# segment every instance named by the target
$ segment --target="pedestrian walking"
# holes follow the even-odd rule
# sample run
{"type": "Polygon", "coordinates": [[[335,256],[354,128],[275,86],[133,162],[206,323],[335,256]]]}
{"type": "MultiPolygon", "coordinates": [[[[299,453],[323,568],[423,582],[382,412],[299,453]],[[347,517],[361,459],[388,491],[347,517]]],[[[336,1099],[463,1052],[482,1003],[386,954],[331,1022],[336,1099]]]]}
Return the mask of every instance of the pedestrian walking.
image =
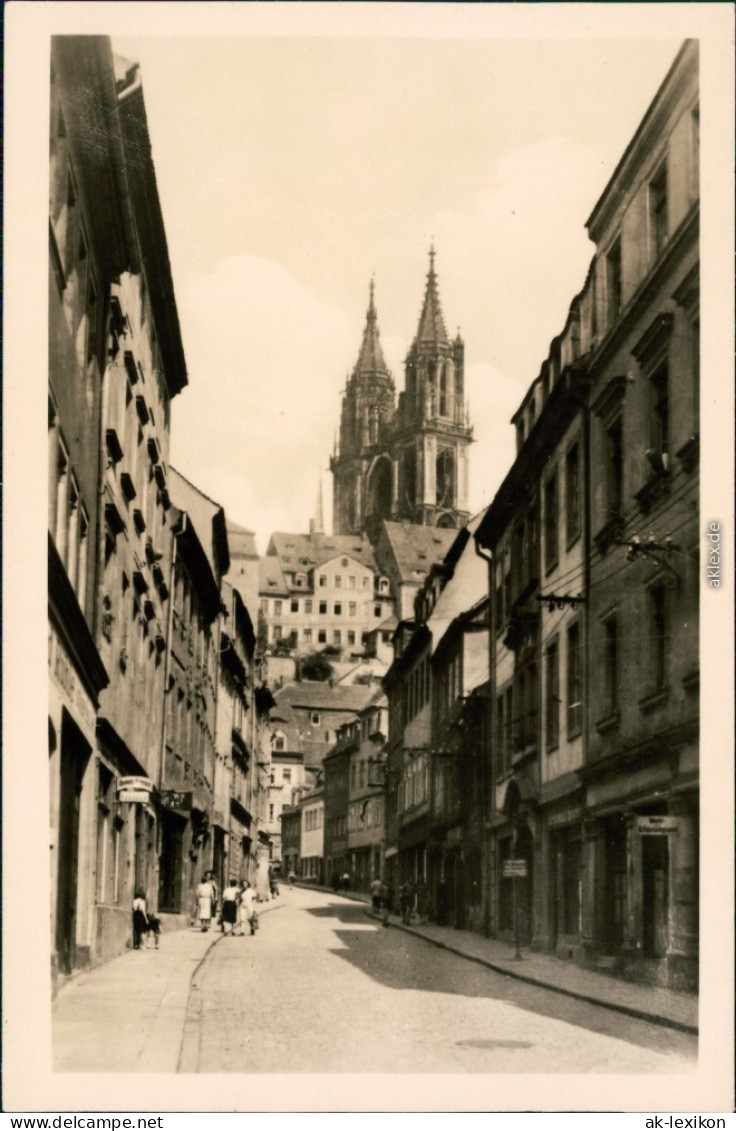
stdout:
{"type": "Polygon", "coordinates": [[[346,871],[342,878],[342,885],[344,890],[346,891],[350,889],[350,874],[346,871]]]}
{"type": "Polygon", "coordinates": [[[135,890],[133,904],[133,949],[141,949],[144,939],[147,941],[149,930],[145,890],[139,888],[135,890]]]}
{"type": "Polygon", "coordinates": [[[339,890],[340,886],[340,876],[337,870],[332,875],[332,880],[331,882],[333,890],[336,894],[339,890]]]}
{"type": "Polygon", "coordinates": [[[254,935],[258,927],[258,920],[256,906],[256,897],[255,892],[247,880],[242,880],[240,886],[239,906],[240,928],[240,934],[245,936],[247,923],[250,935],[254,935]]]}
{"type": "Polygon", "coordinates": [[[197,913],[200,923],[201,931],[205,932],[209,930],[213,913],[213,906],[215,902],[215,885],[206,877],[211,873],[205,873],[196,891],[197,901],[197,913]]]}
{"type": "Polygon", "coordinates": [[[393,896],[393,890],[389,884],[382,884],[381,900],[381,904],[383,912],[383,927],[389,927],[389,911],[393,896]]]}
{"type": "Polygon", "coordinates": [[[230,884],[223,890],[222,897],[222,930],[224,934],[229,934],[234,932],[238,917],[238,906],[240,898],[240,887],[238,883],[235,879],[231,879],[230,884]]]}
{"type": "Polygon", "coordinates": [[[288,885],[290,890],[293,889],[293,885],[296,879],[294,871],[290,870],[288,874],[288,885]]]}
{"type": "Polygon", "coordinates": [[[220,897],[219,886],[212,870],[207,870],[204,877],[211,885],[213,894],[212,897],[212,918],[218,919],[218,914],[220,910],[220,897]]]}
{"type": "Polygon", "coordinates": [[[374,910],[378,912],[381,907],[381,897],[383,886],[384,886],[380,878],[376,877],[370,884],[371,901],[374,910]]]}
{"type": "Polygon", "coordinates": [[[410,881],[405,881],[400,888],[399,894],[400,910],[403,923],[407,925],[409,924],[414,901],[414,888],[410,881]]]}

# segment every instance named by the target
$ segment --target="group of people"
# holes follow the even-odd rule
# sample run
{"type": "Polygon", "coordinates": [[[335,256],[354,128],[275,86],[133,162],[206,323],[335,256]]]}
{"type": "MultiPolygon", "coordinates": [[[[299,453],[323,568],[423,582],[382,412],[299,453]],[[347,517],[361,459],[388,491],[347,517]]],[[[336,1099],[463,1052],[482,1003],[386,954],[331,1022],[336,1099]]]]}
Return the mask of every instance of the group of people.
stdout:
{"type": "MultiPolygon", "coordinates": [[[[405,924],[409,924],[415,911],[420,923],[426,923],[428,916],[428,892],[426,883],[421,879],[415,883],[407,880],[399,887],[399,908],[402,920],[405,924]]],[[[383,912],[383,926],[388,926],[389,909],[393,900],[393,891],[381,878],[375,878],[370,885],[372,906],[376,912],[383,912]]]]}
{"type": "MultiPolygon", "coordinates": [[[[222,892],[222,904],[219,910],[219,920],[224,934],[245,935],[248,928],[250,934],[254,935],[258,927],[255,891],[248,881],[232,879],[222,892]]],[[[212,871],[207,871],[197,889],[197,913],[200,923],[200,928],[204,932],[210,929],[212,919],[217,917],[219,898],[218,888],[212,871]]]]}

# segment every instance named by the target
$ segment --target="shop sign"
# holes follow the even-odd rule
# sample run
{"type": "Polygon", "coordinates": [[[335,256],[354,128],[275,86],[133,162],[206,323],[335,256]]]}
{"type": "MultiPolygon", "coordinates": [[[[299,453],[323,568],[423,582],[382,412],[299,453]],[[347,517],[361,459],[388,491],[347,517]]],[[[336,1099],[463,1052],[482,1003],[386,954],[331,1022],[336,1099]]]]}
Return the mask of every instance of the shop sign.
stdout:
{"type": "Polygon", "coordinates": [[[526,859],[509,859],[503,863],[503,878],[511,878],[515,877],[522,878],[526,878],[528,874],[526,859]]]}
{"type": "Polygon", "coordinates": [[[49,671],[54,684],[58,687],[77,721],[83,723],[88,733],[94,733],[96,718],[96,710],[93,702],[85,690],[75,669],[74,664],[53,628],[49,625],[48,648],[48,661],[49,671]]]}
{"type": "Polygon", "coordinates": [[[548,828],[555,828],[571,824],[579,820],[582,815],[582,809],[580,805],[570,806],[549,813],[547,822],[548,828]]]}
{"type": "Polygon", "coordinates": [[[665,835],[677,832],[679,828],[679,818],[670,816],[641,816],[637,818],[637,830],[640,835],[665,835]]]}
{"type": "Polygon", "coordinates": [[[141,776],[128,776],[118,778],[117,785],[118,802],[139,803],[148,804],[154,788],[153,782],[149,778],[141,776]]]}

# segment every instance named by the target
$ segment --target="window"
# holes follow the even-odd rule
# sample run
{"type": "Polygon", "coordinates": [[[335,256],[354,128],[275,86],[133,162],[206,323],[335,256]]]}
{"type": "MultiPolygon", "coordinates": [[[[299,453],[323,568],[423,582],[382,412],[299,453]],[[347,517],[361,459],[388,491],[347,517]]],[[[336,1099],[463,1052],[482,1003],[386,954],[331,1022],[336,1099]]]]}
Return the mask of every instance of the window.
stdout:
{"type": "Polygon", "coordinates": [[[292,779],[292,773],[291,769],[283,769],[282,774],[282,782],[285,784],[290,784],[292,779]]]}
{"type": "Polygon", "coordinates": [[[621,512],[623,500],[623,446],[622,419],[620,415],[607,429],[605,438],[606,450],[606,501],[607,519],[609,520],[621,512]]]}
{"type": "Polygon", "coordinates": [[[356,578],[353,574],[348,577],[348,588],[352,589],[356,589],[356,578]]]}
{"type": "Polygon", "coordinates": [[[656,470],[666,470],[669,447],[669,370],[668,363],[666,359],[655,371],[652,375],[649,383],[650,395],[650,448],[653,454],[653,461],[660,460],[655,464],[656,470]]]}
{"type": "Polygon", "coordinates": [[[310,712],[310,724],[317,726],[320,724],[320,716],[319,712],[310,712]]]}
{"type": "Polygon", "coordinates": [[[546,662],[546,747],[549,752],[559,746],[559,651],[557,638],[548,645],[545,658],[546,662]]]}
{"type": "Polygon", "coordinates": [[[668,234],[668,191],[667,170],[665,161],[650,183],[649,190],[649,211],[652,255],[656,257],[662,250],[666,242],[668,234]]]}
{"type": "Polygon", "coordinates": [[[260,609],[263,614],[268,614],[269,610],[269,603],[268,599],[262,599],[260,602],[260,609]]]}
{"type": "Polygon", "coordinates": [[[576,442],[569,450],[566,457],[565,480],[566,502],[566,531],[568,548],[580,535],[580,482],[579,447],[576,442]]]}
{"type": "Polygon", "coordinates": [[[580,631],[580,622],[576,621],[569,627],[567,637],[567,726],[568,738],[573,738],[581,732],[582,726],[582,661],[580,631]]]}
{"type": "Polygon", "coordinates": [[[274,816],[275,808],[274,804],[270,804],[269,807],[269,820],[273,821],[274,820],[274,816]]]}
{"type": "Polygon", "coordinates": [[[545,565],[548,572],[557,564],[558,558],[558,496],[557,475],[556,471],[546,482],[544,493],[544,501],[545,511],[544,518],[545,540],[545,565]]]}
{"type": "Polygon", "coordinates": [[[305,614],[312,614],[313,608],[313,603],[312,599],[305,599],[304,606],[304,610],[305,614]]]}
{"type": "Polygon", "coordinates": [[[277,735],[274,742],[274,749],[277,751],[284,751],[286,747],[285,746],[285,738],[281,735],[277,735]]]}
{"type": "Polygon", "coordinates": [[[293,613],[299,613],[299,599],[292,599],[290,603],[290,611],[293,613]]]}
{"type": "Polygon", "coordinates": [[[319,601],[319,615],[326,615],[327,611],[327,602],[323,601],[319,601]]]}
{"type": "Polygon", "coordinates": [[[318,630],[318,643],[322,644],[326,644],[326,630],[318,630]]]}
{"type": "Polygon", "coordinates": [[[341,602],[335,602],[334,605],[334,616],[342,616],[342,606],[341,602]]]}
{"type": "Polygon", "coordinates": [[[280,616],[282,613],[282,601],[278,599],[274,601],[274,615],[280,616]]]}
{"type": "Polygon", "coordinates": [[[342,641],[342,635],[340,630],[333,630],[333,643],[336,645],[341,645],[342,641]]]}
{"type": "Polygon", "coordinates": [[[604,640],[603,644],[604,684],[604,716],[611,716],[617,713],[619,709],[619,653],[618,620],[617,615],[610,615],[603,624],[604,640]]]}
{"type": "Polygon", "coordinates": [[[282,638],[283,630],[281,625],[273,625],[272,630],[272,637],[274,641],[278,641],[282,638]]]}
{"type": "Polygon", "coordinates": [[[348,606],[348,610],[349,616],[356,616],[357,612],[357,602],[349,602],[348,606]]]}
{"type": "Polygon", "coordinates": [[[312,628],[305,628],[303,631],[303,638],[304,642],[309,643],[312,641],[312,628]]]}
{"type": "Polygon", "coordinates": [[[364,589],[368,589],[370,584],[370,578],[366,576],[364,576],[362,580],[362,588],[364,589]]]}
{"type": "Polygon", "coordinates": [[[356,633],[352,630],[348,630],[347,635],[347,641],[348,645],[354,645],[356,641],[356,633]]]}
{"type": "Polygon", "coordinates": [[[621,253],[621,241],[619,237],[612,246],[606,258],[606,273],[608,316],[609,325],[613,323],[621,308],[622,302],[622,276],[621,253]]]}
{"type": "Polygon", "coordinates": [[[342,588],[342,575],[335,575],[334,580],[334,588],[342,588]]]}
{"type": "Polygon", "coordinates": [[[667,649],[668,645],[666,595],[663,585],[656,585],[649,590],[648,601],[648,623],[650,682],[652,693],[661,690],[666,686],[667,668],[667,649]]]}
{"type": "Polygon", "coordinates": [[[374,606],[374,616],[379,619],[382,615],[382,607],[379,603],[374,606]]]}
{"type": "Polygon", "coordinates": [[[319,574],[319,587],[326,587],[327,583],[327,576],[324,574],[319,574]]]}

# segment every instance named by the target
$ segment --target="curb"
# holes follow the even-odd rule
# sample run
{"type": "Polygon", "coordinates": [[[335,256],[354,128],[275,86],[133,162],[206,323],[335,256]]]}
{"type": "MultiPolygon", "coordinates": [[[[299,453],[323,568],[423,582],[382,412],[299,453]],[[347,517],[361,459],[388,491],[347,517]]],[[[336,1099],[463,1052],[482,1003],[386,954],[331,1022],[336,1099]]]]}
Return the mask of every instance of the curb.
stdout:
{"type": "MultiPolygon", "coordinates": [[[[210,960],[217,945],[230,935],[220,931],[213,939],[192,973],[189,984],[189,990],[185,1009],[184,1020],[175,1074],[189,1074],[197,1072],[200,1052],[202,1005],[201,983],[197,980],[204,967],[210,960]]],[[[259,917],[265,911],[281,909],[286,905],[282,902],[274,905],[272,900],[266,905],[259,908],[259,917]]]]}
{"type": "MultiPolygon", "coordinates": [[[[626,1005],[550,983],[530,974],[526,974],[489,959],[469,954],[451,944],[433,938],[400,921],[390,922],[390,926],[399,929],[450,953],[481,965],[496,972],[538,987],[590,1004],[615,1011],[636,1019],[696,1036],[700,1033],[698,1026],[626,1005]]],[[[317,891],[323,891],[366,904],[367,913],[370,917],[380,921],[371,908],[370,901],[351,892],[335,892],[330,888],[325,888],[318,885],[300,884],[299,886],[317,891]]]]}

